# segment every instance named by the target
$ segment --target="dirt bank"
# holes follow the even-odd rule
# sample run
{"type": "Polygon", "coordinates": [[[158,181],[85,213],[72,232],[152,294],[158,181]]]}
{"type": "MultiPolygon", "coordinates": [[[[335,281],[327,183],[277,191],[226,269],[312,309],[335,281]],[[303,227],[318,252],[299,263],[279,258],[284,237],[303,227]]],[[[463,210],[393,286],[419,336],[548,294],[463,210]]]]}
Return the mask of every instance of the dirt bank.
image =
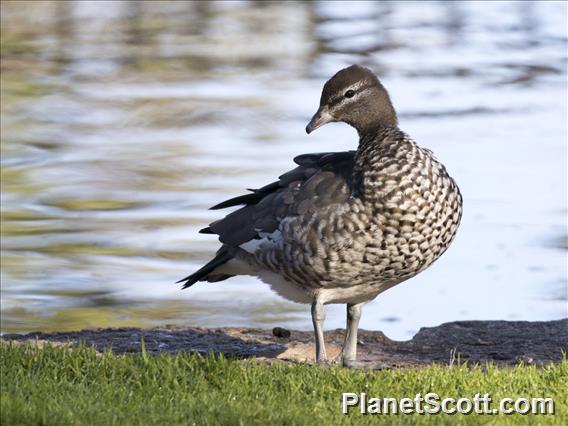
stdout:
{"type": "MultiPolygon", "coordinates": [[[[525,363],[540,365],[562,359],[562,352],[568,352],[568,319],[543,322],[505,321],[465,321],[446,323],[436,327],[421,329],[411,340],[401,342],[388,339],[382,332],[361,330],[359,336],[359,358],[364,361],[380,362],[388,366],[413,366],[433,363],[448,364],[458,359],[476,363],[491,361],[503,366],[525,363]]],[[[14,334],[2,335],[3,340],[20,342],[28,340],[67,343],[85,342],[100,351],[110,348],[116,353],[124,354],[140,352],[142,337],[149,353],[174,353],[180,351],[206,354],[212,351],[230,357],[246,358],[254,356],[264,360],[301,361],[313,362],[314,355],[312,332],[299,331],[275,330],[230,327],[214,329],[167,327],[144,329],[130,328],[83,330],[77,332],[14,334]]],[[[338,356],[343,340],[344,330],[334,330],[325,333],[329,356],[338,356]]]]}

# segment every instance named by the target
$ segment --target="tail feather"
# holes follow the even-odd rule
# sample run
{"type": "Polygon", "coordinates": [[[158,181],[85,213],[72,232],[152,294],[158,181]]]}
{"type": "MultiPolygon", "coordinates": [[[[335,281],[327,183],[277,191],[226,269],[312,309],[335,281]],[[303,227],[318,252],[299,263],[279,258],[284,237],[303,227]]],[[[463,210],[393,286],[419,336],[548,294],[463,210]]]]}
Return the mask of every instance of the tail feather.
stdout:
{"type": "Polygon", "coordinates": [[[214,258],[201,268],[192,274],[176,282],[177,283],[185,282],[182,288],[183,290],[191,286],[197,282],[207,280],[207,276],[212,272],[218,267],[230,260],[233,256],[226,250],[220,250],[214,258]]]}

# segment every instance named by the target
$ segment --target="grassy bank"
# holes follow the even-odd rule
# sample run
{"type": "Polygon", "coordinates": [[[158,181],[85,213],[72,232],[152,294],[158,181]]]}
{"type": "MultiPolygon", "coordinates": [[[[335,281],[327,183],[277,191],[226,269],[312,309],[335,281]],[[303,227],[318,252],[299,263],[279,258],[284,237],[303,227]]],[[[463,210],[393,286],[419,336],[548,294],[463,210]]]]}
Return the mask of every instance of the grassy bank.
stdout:
{"type": "Polygon", "coordinates": [[[336,367],[322,368],[306,365],[277,364],[269,366],[249,361],[203,358],[186,354],[151,356],[144,353],[130,356],[119,356],[111,353],[99,354],[89,348],[19,346],[0,343],[1,365],[1,425],[39,424],[50,425],[116,424],[139,425],[199,424],[307,424],[368,423],[375,419],[361,415],[355,407],[345,416],[341,414],[341,392],[365,393],[370,396],[400,398],[435,392],[442,397],[472,397],[477,393],[490,393],[493,400],[505,397],[552,397],[555,401],[555,414],[546,416],[524,415],[444,415],[394,415],[389,417],[390,423],[460,422],[464,424],[494,423],[506,420],[514,423],[565,424],[568,420],[567,396],[568,382],[568,361],[538,369],[531,366],[521,366],[511,370],[500,370],[492,366],[470,369],[463,365],[451,367],[433,366],[417,370],[400,370],[373,372],[351,371],[336,367]]]}

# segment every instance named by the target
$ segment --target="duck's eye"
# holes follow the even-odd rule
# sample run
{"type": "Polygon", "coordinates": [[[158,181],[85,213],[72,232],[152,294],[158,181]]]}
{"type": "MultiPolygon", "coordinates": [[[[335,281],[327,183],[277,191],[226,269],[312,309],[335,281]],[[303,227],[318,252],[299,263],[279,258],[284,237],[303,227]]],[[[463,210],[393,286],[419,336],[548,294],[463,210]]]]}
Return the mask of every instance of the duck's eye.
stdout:
{"type": "Polygon", "coordinates": [[[355,91],[350,89],[351,90],[346,91],[344,95],[347,98],[351,98],[355,95],[355,91]]]}

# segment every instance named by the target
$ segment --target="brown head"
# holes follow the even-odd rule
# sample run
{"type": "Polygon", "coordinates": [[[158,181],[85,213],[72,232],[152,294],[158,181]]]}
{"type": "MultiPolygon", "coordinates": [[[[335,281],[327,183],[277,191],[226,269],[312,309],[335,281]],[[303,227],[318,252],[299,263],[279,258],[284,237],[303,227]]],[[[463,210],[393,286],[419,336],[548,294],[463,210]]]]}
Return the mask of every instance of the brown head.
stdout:
{"type": "Polygon", "coordinates": [[[397,126],[397,117],[388,93],[375,75],[368,69],[358,65],[353,65],[339,71],[325,83],[320,102],[320,107],[305,129],[308,134],[325,124],[332,122],[344,122],[355,128],[360,135],[385,127],[397,126]]]}

